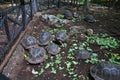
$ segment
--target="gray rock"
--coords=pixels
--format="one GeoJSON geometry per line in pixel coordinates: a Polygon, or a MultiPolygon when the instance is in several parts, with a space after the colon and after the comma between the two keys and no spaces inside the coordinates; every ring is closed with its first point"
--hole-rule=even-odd
{"type": "Polygon", "coordinates": [[[77,12],[74,12],[73,15],[76,19],[79,15],[77,12]]]}

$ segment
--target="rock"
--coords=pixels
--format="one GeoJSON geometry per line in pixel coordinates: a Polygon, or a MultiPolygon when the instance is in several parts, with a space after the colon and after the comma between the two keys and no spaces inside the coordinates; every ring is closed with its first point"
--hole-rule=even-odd
{"type": "Polygon", "coordinates": [[[93,29],[87,29],[86,33],[88,34],[86,35],[93,35],[94,32],[93,29]]]}
{"type": "Polygon", "coordinates": [[[84,34],[80,34],[80,39],[84,41],[86,39],[86,35],[84,34]]]}
{"type": "Polygon", "coordinates": [[[76,12],[74,12],[73,15],[75,18],[79,17],[79,14],[76,12]]]}

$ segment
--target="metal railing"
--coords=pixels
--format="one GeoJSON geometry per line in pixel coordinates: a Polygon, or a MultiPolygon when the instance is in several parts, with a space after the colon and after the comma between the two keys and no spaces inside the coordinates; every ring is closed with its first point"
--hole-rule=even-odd
{"type": "Polygon", "coordinates": [[[0,11],[0,63],[2,62],[6,54],[6,53],[10,48],[14,42],[21,32],[22,31],[25,29],[26,24],[28,24],[28,23],[32,18],[32,8],[31,1],[26,3],[21,3],[20,5],[11,7],[3,11],[0,11]]]}

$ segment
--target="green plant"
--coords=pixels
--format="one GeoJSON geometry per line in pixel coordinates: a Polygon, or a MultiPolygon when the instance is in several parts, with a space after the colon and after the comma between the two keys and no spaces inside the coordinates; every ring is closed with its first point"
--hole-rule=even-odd
{"type": "Polygon", "coordinates": [[[102,50],[103,48],[110,49],[110,48],[113,49],[117,48],[119,45],[119,41],[114,38],[115,37],[111,37],[106,34],[93,34],[95,35],[87,36],[87,40],[86,41],[92,44],[96,44],[101,46],[100,47],[102,50]]]}
{"type": "Polygon", "coordinates": [[[57,14],[56,17],[60,19],[63,19],[64,17],[64,15],[62,14],[57,14]]]}
{"type": "Polygon", "coordinates": [[[38,74],[39,75],[43,74],[44,73],[44,69],[42,68],[41,68],[38,74]]]}
{"type": "Polygon", "coordinates": [[[81,15],[77,18],[80,20],[86,19],[85,18],[86,16],[85,15],[81,15]]]}
{"type": "Polygon", "coordinates": [[[72,18],[72,21],[73,23],[76,22],[76,18],[72,18]]]}
{"type": "Polygon", "coordinates": [[[60,23],[53,25],[58,28],[63,27],[65,25],[63,23],[60,23]]]}
{"type": "Polygon", "coordinates": [[[52,73],[56,74],[56,70],[53,66],[51,69],[51,73],[52,73]]]}
{"type": "Polygon", "coordinates": [[[24,54],[24,56],[25,60],[29,60],[30,59],[28,54],[24,54]]]}
{"type": "Polygon", "coordinates": [[[98,59],[98,55],[96,53],[92,53],[90,59],[88,59],[84,62],[89,63],[95,64],[99,62],[101,60],[98,59]]]}
{"type": "Polygon", "coordinates": [[[115,53],[111,53],[111,59],[110,57],[109,61],[120,65],[120,55],[115,53]]]}

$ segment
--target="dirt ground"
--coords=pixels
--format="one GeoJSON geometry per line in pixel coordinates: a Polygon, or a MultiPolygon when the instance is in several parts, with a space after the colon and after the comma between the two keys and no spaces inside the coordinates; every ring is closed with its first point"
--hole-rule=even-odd
{"type": "MultiPolygon", "coordinates": [[[[89,68],[90,70],[90,66],[94,65],[90,63],[85,63],[85,61],[83,60],[79,60],[73,59],[78,62],[80,62],[76,65],[72,65],[72,68],[74,68],[74,72],[78,75],[77,76],[68,74],[66,69],[60,70],[59,70],[57,66],[59,66],[58,64],[53,66],[55,67],[57,72],[56,74],[52,73],[50,68],[45,69],[44,73],[40,75],[36,75],[32,73],[33,68],[36,71],[40,71],[41,68],[44,68],[45,64],[48,62],[52,61],[50,57],[44,62],[40,64],[36,65],[29,64],[25,59],[24,57],[24,53],[28,53],[28,51],[24,50],[24,49],[20,43],[15,50],[6,67],[4,68],[3,73],[13,80],[95,80],[90,76],[89,72],[90,74],[89,68]],[[77,79],[74,78],[77,77],[77,79]]],[[[94,31],[94,33],[106,33],[115,38],[120,40],[120,14],[119,12],[111,11],[103,9],[97,10],[94,8],[92,9],[93,13],[94,17],[95,17],[96,21],[95,23],[89,23],[83,20],[80,21],[76,21],[75,23],[72,23],[68,24],[64,27],[67,31],[69,27],[73,25],[82,25],[86,27],[87,28],[92,28],[94,31]]],[[[40,20],[39,17],[35,17],[34,19],[33,17],[34,26],[30,26],[29,30],[27,33],[27,34],[35,36],[37,38],[41,31],[41,30],[49,28],[54,28],[50,26],[50,25],[40,20]]],[[[69,61],[72,59],[67,59],[67,55],[68,51],[69,48],[72,43],[72,41],[66,43],[68,44],[67,48],[62,48],[60,53],[62,57],[61,66],[65,68],[66,66],[64,62],[69,61]],[[65,51],[64,52],[64,53],[61,52],[65,51]]],[[[106,56],[102,53],[106,52],[103,50],[99,50],[99,48],[97,46],[91,45],[91,48],[94,50],[98,50],[99,59],[105,59],[106,61],[108,60],[108,56],[106,56]]],[[[116,52],[120,54],[120,48],[119,48],[115,50],[113,51],[116,52]]],[[[55,13],[57,13],[57,11],[55,10],[50,10],[51,14],[54,12],[55,13]]],[[[79,41],[79,37],[75,39],[78,39],[79,41]]],[[[54,58],[53,59],[54,61],[54,58]]]]}

